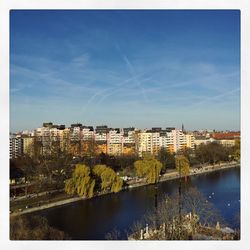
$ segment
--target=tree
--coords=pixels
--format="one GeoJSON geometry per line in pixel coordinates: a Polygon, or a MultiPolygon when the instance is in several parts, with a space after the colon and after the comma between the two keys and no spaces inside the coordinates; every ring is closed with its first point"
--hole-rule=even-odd
{"type": "Polygon", "coordinates": [[[207,146],[203,143],[197,147],[195,151],[195,154],[198,161],[202,164],[204,164],[209,161],[209,159],[207,151],[207,146]]]}
{"type": "Polygon", "coordinates": [[[235,142],[235,146],[233,148],[233,155],[232,155],[234,160],[239,161],[240,159],[240,140],[236,140],[235,142]]]}
{"type": "Polygon", "coordinates": [[[146,178],[146,182],[149,183],[157,183],[159,179],[160,172],[162,168],[162,163],[154,158],[153,156],[149,155],[145,155],[145,157],[141,160],[136,161],[134,164],[136,170],[136,174],[140,177],[146,178]]]}
{"type": "Polygon", "coordinates": [[[225,151],[223,146],[220,144],[216,142],[212,142],[207,144],[207,147],[210,163],[216,164],[215,163],[220,161],[224,159],[226,155],[225,156],[225,151]]]}
{"type": "Polygon", "coordinates": [[[20,216],[11,217],[10,220],[10,239],[13,240],[61,240],[70,239],[69,236],[62,231],[56,229],[50,226],[49,225],[47,219],[43,217],[30,215],[29,216],[25,215],[20,216]]]}
{"type": "Polygon", "coordinates": [[[18,162],[14,159],[15,160],[11,159],[10,160],[10,179],[17,179],[23,177],[25,175],[21,167],[19,165],[18,167],[18,162]]]}
{"type": "Polygon", "coordinates": [[[192,239],[195,233],[202,234],[205,232],[199,231],[201,227],[198,223],[207,223],[215,225],[218,220],[221,224],[223,222],[217,211],[214,207],[212,203],[208,202],[204,196],[195,188],[189,188],[183,193],[182,200],[183,207],[181,215],[182,219],[181,221],[178,219],[179,215],[179,197],[177,193],[176,193],[171,196],[167,196],[163,198],[158,207],[148,212],[144,215],[140,221],[136,222],[132,228],[132,236],[136,239],[140,239],[140,232],[145,226],[145,224],[148,224],[151,230],[151,234],[148,240],[185,240],[192,239]]]}
{"type": "Polygon", "coordinates": [[[37,177],[38,186],[41,186],[42,189],[55,188],[63,188],[65,179],[68,178],[71,173],[71,165],[72,155],[61,149],[59,141],[50,140],[48,144],[46,145],[45,150],[38,158],[37,177]]]}
{"type": "Polygon", "coordinates": [[[110,190],[111,192],[115,192],[115,193],[120,191],[122,187],[123,183],[122,179],[118,176],[117,175],[114,170],[109,167],[108,167],[105,165],[96,165],[93,169],[93,171],[94,175],[95,175],[101,179],[101,187],[102,191],[105,191],[110,190]]]}
{"type": "Polygon", "coordinates": [[[231,153],[229,149],[230,148],[225,147],[219,143],[217,142],[213,142],[206,144],[202,144],[197,147],[195,153],[197,158],[199,162],[203,164],[207,162],[210,163],[214,164],[221,161],[227,161],[229,160],[229,156],[231,153]]]}
{"type": "Polygon", "coordinates": [[[184,156],[180,155],[177,155],[175,160],[176,166],[177,171],[179,172],[181,176],[185,176],[185,179],[188,174],[189,174],[189,170],[190,166],[188,159],[184,156]]]}
{"type": "Polygon", "coordinates": [[[162,164],[163,165],[162,170],[166,171],[167,168],[175,168],[175,159],[174,155],[169,152],[169,151],[164,148],[161,148],[159,152],[157,157],[158,159],[162,164]]]}
{"type": "Polygon", "coordinates": [[[81,140],[78,140],[74,141],[70,141],[67,147],[68,147],[68,152],[74,156],[82,156],[83,154],[83,144],[81,140]]]}
{"type": "Polygon", "coordinates": [[[96,156],[97,154],[98,147],[97,144],[94,139],[90,139],[83,141],[83,151],[84,155],[92,157],[96,156]]]}
{"type": "Polygon", "coordinates": [[[81,164],[77,164],[72,174],[72,178],[66,180],[65,185],[65,189],[66,193],[73,195],[73,194],[77,194],[80,196],[84,196],[89,197],[89,198],[93,196],[95,184],[95,180],[90,176],[91,172],[89,167],[86,166],[81,164]]]}
{"type": "Polygon", "coordinates": [[[196,188],[192,187],[187,190],[186,189],[183,193],[182,199],[183,197],[183,203],[184,213],[188,213],[191,212],[193,216],[194,214],[198,215],[201,223],[205,224],[209,223],[211,226],[211,224],[215,225],[217,221],[221,221],[222,223],[222,219],[220,216],[218,210],[211,204],[213,203],[208,202],[204,195],[196,188]]]}

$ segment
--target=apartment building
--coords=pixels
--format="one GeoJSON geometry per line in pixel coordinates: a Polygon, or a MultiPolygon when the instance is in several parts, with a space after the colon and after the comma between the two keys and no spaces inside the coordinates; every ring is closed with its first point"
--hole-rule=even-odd
{"type": "Polygon", "coordinates": [[[168,128],[164,130],[160,128],[152,128],[152,130],[143,131],[139,133],[138,134],[138,152],[140,156],[145,152],[146,152],[157,155],[159,151],[161,148],[165,148],[167,150],[172,153],[183,150],[184,148],[189,147],[193,149],[194,149],[194,137],[190,134],[184,134],[182,130],[178,130],[174,128],[168,128]]]}
{"type": "Polygon", "coordinates": [[[194,149],[195,145],[194,140],[194,136],[191,134],[186,134],[186,147],[189,148],[194,149]]]}
{"type": "Polygon", "coordinates": [[[107,135],[111,129],[109,128],[107,127],[109,126],[103,125],[101,126],[96,126],[96,129],[94,133],[94,138],[97,143],[103,144],[105,143],[106,145],[107,139],[107,135]]]}
{"type": "Polygon", "coordinates": [[[18,157],[22,155],[23,151],[23,143],[22,139],[20,135],[15,135],[11,134],[10,136],[9,143],[9,147],[10,159],[18,158],[18,157]]]}
{"type": "Polygon", "coordinates": [[[170,132],[173,130],[170,131],[166,129],[167,130],[162,131],[161,134],[161,148],[165,148],[168,152],[173,153],[175,152],[174,143],[174,137],[172,133],[170,132]]]}
{"type": "Polygon", "coordinates": [[[82,136],[81,130],[82,128],[82,124],[78,123],[76,124],[71,124],[70,131],[70,141],[72,142],[76,142],[81,140],[82,136]]]}
{"type": "Polygon", "coordinates": [[[23,154],[31,156],[33,155],[33,149],[34,141],[34,137],[28,136],[24,136],[22,137],[23,147],[23,154]]]}
{"type": "Polygon", "coordinates": [[[190,133],[190,134],[183,133],[183,131],[170,127],[163,129],[159,127],[154,127],[151,129],[139,130],[132,127],[120,129],[121,128],[109,128],[105,125],[97,126],[95,130],[92,126],[84,126],[80,123],[71,124],[71,126],[67,128],[63,125],[55,125],[51,122],[47,123],[43,123],[43,127],[37,128],[34,132],[34,137],[28,136],[23,136],[22,141],[18,142],[10,139],[10,147],[11,157],[18,154],[18,152],[22,152],[27,153],[32,142],[36,137],[36,140],[41,142],[42,148],[42,153],[49,153],[53,143],[58,142],[62,150],[71,152],[72,154],[83,155],[89,146],[89,142],[94,142],[94,146],[96,149],[97,153],[105,153],[113,155],[119,155],[124,154],[126,155],[138,153],[141,157],[145,152],[157,155],[161,148],[164,148],[172,153],[179,151],[186,147],[194,148],[195,142],[194,136],[190,133]],[[21,151],[17,149],[20,143],[21,151]]]}
{"type": "Polygon", "coordinates": [[[142,131],[137,134],[138,138],[138,145],[137,147],[139,156],[142,156],[143,153],[153,153],[152,140],[152,133],[149,131],[145,130],[143,131],[142,131]]]}
{"type": "Polygon", "coordinates": [[[235,141],[237,140],[231,139],[222,139],[217,141],[219,142],[219,143],[226,147],[231,147],[235,146],[235,141]]]}
{"type": "Polygon", "coordinates": [[[180,130],[172,130],[171,132],[173,136],[173,142],[174,148],[174,152],[180,151],[184,149],[186,147],[187,147],[186,139],[186,135],[180,130]]]}
{"type": "Polygon", "coordinates": [[[115,129],[110,130],[108,134],[107,135],[107,150],[108,154],[115,155],[120,155],[122,154],[123,142],[123,133],[119,128],[115,128],[115,129]]]}
{"type": "Polygon", "coordinates": [[[91,126],[83,126],[81,132],[82,135],[81,136],[82,140],[85,141],[89,141],[94,139],[95,138],[94,133],[94,128],[91,126]]]}
{"type": "Polygon", "coordinates": [[[125,155],[131,155],[136,153],[136,132],[135,128],[131,127],[129,128],[124,128],[123,131],[122,151],[122,154],[125,155]]]}

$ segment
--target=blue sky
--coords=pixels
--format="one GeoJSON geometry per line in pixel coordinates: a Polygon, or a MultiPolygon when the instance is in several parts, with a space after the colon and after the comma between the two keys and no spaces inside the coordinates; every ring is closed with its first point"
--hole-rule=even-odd
{"type": "Polygon", "coordinates": [[[152,11],[148,10],[128,11],[93,10],[57,11],[39,10],[27,11],[17,10],[10,13],[10,128],[12,132],[39,127],[45,121],[69,125],[76,122],[94,126],[104,124],[114,127],[134,126],[140,128],[149,128],[153,126],[175,126],[180,129],[182,122],[187,129],[199,129],[236,130],[240,129],[240,12],[236,11],[182,11],[164,10],[152,11]]]}

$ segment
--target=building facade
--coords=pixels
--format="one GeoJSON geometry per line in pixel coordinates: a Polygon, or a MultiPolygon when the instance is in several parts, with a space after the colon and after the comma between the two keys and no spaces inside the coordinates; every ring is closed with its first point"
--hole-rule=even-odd
{"type": "Polygon", "coordinates": [[[42,127],[35,129],[31,136],[26,134],[18,139],[17,136],[10,138],[10,157],[16,157],[22,154],[27,154],[31,145],[35,141],[39,142],[42,148],[41,152],[44,154],[50,153],[54,145],[59,146],[62,151],[67,151],[75,155],[83,156],[88,152],[95,149],[97,154],[102,153],[113,155],[124,155],[137,154],[141,156],[146,153],[157,155],[162,148],[164,148],[171,153],[175,153],[188,147],[189,148],[194,149],[195,143],[195,137],[190,133],[185,133],[181,130],[170,127],[164,129],[157,127],[150,129],[140,130],[132,127],[128,128],[109,128],[105,125],[97,126],[95,130],[92,126],[84,126],[80,123],[71,124],[68,128],[63,125],[55,125],[50,122],[48,123],[44,123],[42,127]]]}

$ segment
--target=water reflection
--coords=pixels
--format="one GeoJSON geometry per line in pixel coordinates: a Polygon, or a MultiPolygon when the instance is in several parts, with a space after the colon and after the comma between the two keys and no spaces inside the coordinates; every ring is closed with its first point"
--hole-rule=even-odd
{"type": "MultiPolygon", "coordinates": [[[[115,194],[111,194],[100,197],[96,197],[92,199],[65,205],[61,207],[57,207],[42,211],[38,214],[45,216],[51,225],[68,233],[74,239],[88,239],[93,240],[104,239],[106,234],[116,228],[123,232],[129,229],[135,221],[140,219],[144,214],[155,206],[155,189],[154,185],[150,185],[115,194]]],[[[207,198],[221,213],[228,225],[234,228],[239,226],[235,218],[239,218],[240,204],[240,170],[239,168],[220,171],[204,175],[190,177],[187,182],[182,183],[183,190],[193,187],[197,187],[207,198]]],[[[178,180],[173,180],[166,182],[158,183],[158,198],[159,200],[166,195],[171,195],[178,191],[178,180]]],[[[124,239],[127,236],[123,235],[124,239]]]]}

